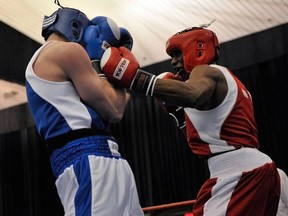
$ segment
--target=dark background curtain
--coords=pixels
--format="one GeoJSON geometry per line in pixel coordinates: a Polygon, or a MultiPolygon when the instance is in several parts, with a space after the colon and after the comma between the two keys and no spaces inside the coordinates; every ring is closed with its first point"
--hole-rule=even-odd
{"type": "MultiPolygon", "coordinates": [[[[205,162],[198,159],[189,149],[184,136],[175,127],[173,120],[163,112],[155,98],[147,97],[133,92],[122,121],[112,126],[112,131],[119,143],[121,153],[129,162],[134,172],[142,207],[194,199],[201,185],[209,175],[205,162]]],[[[286,24],[259,33],[221,44],[221,54],[219,64],[225,65],[231,68],[234,73],[246,86],[252,95],[255,107],[255,115],[258,126],[261,150],[266,153],[276,162],[277,166],[288,173],[288,162],[285,150],[288,142],[286,134],[287,122],[287,85],[288,53],[287,49],[288,25],[286,24]]],[[[54,185],[54,179],[49,164],[49,160],[44,143],[40,139],[34,127],[29,126],[0,135],[0,215],[7,216],[57,216],[63,215],[63,210],[54,185]]],[[[24,84],[25,79],[24,74],[27,63],[34,52],[40,45],[2,23],[0,23],[1,36],[0,41],[0,78],[24,84]]],[[[143,69],[155,74],[172,70],[168,60],[158,64],[152,65],[143,69]]],[[[23,116],[30,113],[23,112],[23,116]]],[[[5,115],[1,118],[10,118],[5,115]]]]}

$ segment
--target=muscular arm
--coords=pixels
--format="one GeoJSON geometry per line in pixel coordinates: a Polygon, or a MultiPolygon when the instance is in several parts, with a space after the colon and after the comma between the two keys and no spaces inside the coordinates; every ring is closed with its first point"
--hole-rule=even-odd
{"type": "Polygon", "coordinates": [[[49,73],[43,74],[40,77],[53,81],[66,81],[71,80],[73,83],[81,99],[97,112],[101,116],[103,120],[114,123],[120,121],[123,116],[127,100],[126,94],[126,90],[118,87],[114,88],[108,81],[100,78],[93,68],[87,53],[78,43],[56,42],[52,42],[51,47],[43,53],[41,64],[49,64],[49,73]]]}
{"type": "Polygon", "coordinates": [[[154,91],[154,96],[162,100],[171,104],[186,107],[196,108],[200,107],[205,103],[220,103],[224,99],[225,95],[225,85],[221,84],[226,81],[225,80],[222,74],[219,70],[208,65],[200,65],[195,67],[191,73],[188,80],[185,82],[175,80],[161,79],[157,80],[154,91]],[[216,99],[212,101],[212,96],[215,95],[216,99]]]}
{"type": "Polygon", "coordinates": [[[97,111],[104,120],[111,122],[117,122],[122,119],[124,112],[126,104],[126,90],[122,88],[114,87],[106,80],[101,79],[98,74],[94,71],[89,58],[86,52],[80,45],[71,43],[70,45],[73,46],[68,53],[70,61],[65,63],[65,71],[74,84],[81,98],[96,111],[97,111]],[[73,62],[73,64],[69,64],[69,62],[73,62]]]}

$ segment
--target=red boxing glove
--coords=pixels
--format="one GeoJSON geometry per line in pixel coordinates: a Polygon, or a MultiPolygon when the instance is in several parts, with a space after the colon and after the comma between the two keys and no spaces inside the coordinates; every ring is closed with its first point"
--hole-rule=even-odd
{"type": "Polygon", "coordinates": [[[177,127],[182,130],[183,129],[186,127],[185,115],[183,107],[171,105],[166,103],[162,101],[160,101],[160,103],[164,109],[173,119],[177,127]]]}
{"type": "Polygon", "coordinates": [[[134,56],[127,48],[123,47],[115,48],[117,47],[111,47],[107,49],[106,50],[101,59],[100,64],[101,68],[105,74],[108,79],[112,82],[126,88],[130,88],[130,86],[139,68],[140,67],[138,62],[134,56]]]}
{"type": "Polygon", "coordinates": [[[149,73],[145,71],[139,69],[139,64],[137,60],[134,56],[130,51],[130,50],[125,47],[121,47],[117,48],[115,47],[111,47],[106,49],[101,59],[100,64],[101,68],[105,74],[108,79],[112,82],[121,86],[127,88],[137,91],[146,95],[152,96],[153,94],[154,87],[156,80],[156,76],[149,73]]]}
{"type": "MultiPolygon", "coordinates": [[[[160,100],[159,101],[160,103],[163,108],[173,119],[177,127],[181,129],[181,130],[185,128],[186,127],[185,116],[183,107],[172,105],[166,103],[160,100]]],[[[171,79],[178,80],[177,76],[170,72],[165,72],[158,75],[157,78],[162,79],[171,79]]]]}

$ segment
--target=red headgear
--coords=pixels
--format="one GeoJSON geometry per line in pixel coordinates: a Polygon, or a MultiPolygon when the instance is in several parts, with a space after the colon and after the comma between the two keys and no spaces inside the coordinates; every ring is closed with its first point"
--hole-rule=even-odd
{"type": "Polygon", "coordinates": [[[177,33],[168,39],[166,43],[166,50],[167,54],[171,56],[173,51],[178,50],[182,51],[183,59],[184,69],[186,73],[190,73],[195,66],[202,64],[209,64],[214,61],[218,60],[218,54],[219,44],[218,39],[215,33],[210,30],[198,27],[192,27],[194,28],[189,28],[177,33]]]}

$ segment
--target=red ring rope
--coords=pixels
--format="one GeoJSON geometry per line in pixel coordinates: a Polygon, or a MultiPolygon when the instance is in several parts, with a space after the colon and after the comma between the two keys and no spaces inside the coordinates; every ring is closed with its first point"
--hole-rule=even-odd
{"type": "Polygon", "coordinates": [[[187,201],[177,202],[173,203],[160,205],[147,207],[142,208],[143,211],[145,212],[149,211],[153,211],[158,210],[171,208],[183,206],[189,205],[193,205],[195,202],[195,200],[189,200],[187,201]]]}

